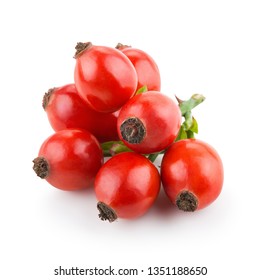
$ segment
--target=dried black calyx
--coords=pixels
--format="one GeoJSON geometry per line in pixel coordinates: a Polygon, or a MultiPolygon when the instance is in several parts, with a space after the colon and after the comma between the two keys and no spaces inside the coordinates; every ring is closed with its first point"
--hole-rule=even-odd
{"type": "Polygon", "coordinates": [[[33,170],[35,171],[36,175],[43,179],[44,179],[48,176],[49,172],[49,165],[47,161],[44,157],[38,157],[33,160],[34,165],[33,166],[33,170]]]}
{"type": "Polygon", "coordinates": [[[118,43],[115,48],[121,50],[119,49],[130,48],[132,47],[130,45],[126,45],[121,43],[118,43]]]}
{"type": "Polygon", "coordinates": [[[193,212],[197,209],[198,205],[198,200],[196,196],[189,191],[182,191],[178,196],[176,200],[176,204],[179,209],[186,212],[193,212]]]}
{"type": "Polygon", "coordinates": [[[89,49],[92,45],[92,43],[90,42],[82,43],[84,42],[78,42],[75,47],[76,51],[74,55],[74,58],[76,58],[80,56],[85,50],[89,49]]]}
{"type": "Polygon", "coordinates": [[[120,129],[120,131],[123,139],[131,144],[137,144],[142,142],[146,135],[146,130],[144,125],[140,119],[135,117],[132,117],[127,119],[121,124],[120,129]]]}
{"type": "Polygon", "coordinates": [[[97,204],[97,208],[99,211],[99,218],[103,221],[108,220],[109,222],[113,222],[117,219],[117,215],[113,209],[104,203],[102,202],[98,202],[97,204]]]}
{"type": "Polygon", "coordinates": [[[44,95],[43,97],[42,106],[44,110],[46,109],[49,103],[51,96],[56,89],[55,86],[54,88],[50,88],[44,95]]]}

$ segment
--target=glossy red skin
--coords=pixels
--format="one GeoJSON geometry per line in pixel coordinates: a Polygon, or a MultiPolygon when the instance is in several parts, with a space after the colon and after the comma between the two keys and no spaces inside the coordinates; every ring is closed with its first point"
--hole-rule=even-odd
{"type": "Polygon", "coordinates": [[[158,195],[160,187],[160,176],[157,169],[148,159],[141,155],[130,152],[127,152],[118,154],[109,159],[102,167],[97,174],[95,181],[95,191],[97,199],[111,207],[116,213],[119,218],[131,219],[139,217],[145,214],[153,204],[158,195]]]}
{"type": "Polygon", "coordinates": [[[93,184],[95,176],[103,163],[103,154],[97,139],[87,131],[78,129],[70,129],[57,132],[45,140],[40,148],[38,156],[43,157],[46,159],[49,165],[50,169],[49,175],[45,178],[48,183],[59,189],[70,191],[84,189],[89,187],[93,184]]]}
{"type": "Polygon", "coordinates": [[[190,139],[184,139],[186,140],[181,140],[173,144],[166,152],[162,160],[161,169],[161,176],[164,189],[167,195],[174,204],[179,193],[184,190],[189,191],[197,197],[198,201],[198,210],[206,207],[212,203],[217,198],[221,192],[224,178],[224,173],[222,161],[215,149],[208,144],[200,140],[190,139]]]}
{"type": "Polygon", "coordinates": [[[138,78],[138,84],[137,89],[139,89],[144,86],[147,86],[148,90],[160,91],[161,87],[161,79],[159,69],[156,63],[152,57],[150,55],[143,51],[135,48],[127,47],[123,47],[118,49],[123,52],[130,60],[134,66],[136,70],[138,78]]]}
{"type": "Polygon", "coordinates": [[[118,111],[111,113],[100,113],[90,108],[81,98],[78,93],[74,84],[69,84],[64,86],[57,88],[52,92],[49,102],[45,109],[50,123],[53,129],[56,131],[73,128],[80,128],[85,129],[92,133],[100,142],[110,141],[115,140],[113,141],[119,140],[117,132],[117,118],[119,113],[118,111]]]}
{"type": "Polygon", "coordinates": [[[119,110],[135,93],[137,86],[137,75],[135,69],[129,59],[118,50],[109,47],[101,46],[92,46],[76,58],[76,63],[74,75],[74,79],[76,87],[81,97],[95,110],[101,112],[113,112],[119,110]]]}
{"type": "Polygon", "coordinates": [[[163,150],[173,143],[177,136],[181,125],[181,113],[178,105],[170,98],[157,91],[149,91],[135,96],[128,101],[121,109],[118,117],[117,128],[120,139],[124,142],[126,146],[136,152],[146,154],[159,152],[163,150]],[[132,144],[124,140],[120,132],[120,126],[128,117],[136,117],[140,119],[146,128],[146,135],[142,142],[137,144],[132,144]]]}

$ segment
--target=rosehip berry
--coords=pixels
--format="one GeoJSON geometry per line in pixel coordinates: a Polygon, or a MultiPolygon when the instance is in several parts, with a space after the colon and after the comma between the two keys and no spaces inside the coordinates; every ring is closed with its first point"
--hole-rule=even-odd
{"type": "Polygon", "coordinates": [[[148,91],[144,93],[137,95],[130,99],[121,109],[118,117],[117,126],[119,136],[126,146],[136,152],[144,154],[155,153],[163,150],[173,143],[177,136],[181,125],[181,112],[176,102],[159,92],[155,91],[148,91]]]}
{"type": "Polygon", "coordinates": [[[112,222],[118,218],[132,219],[140,216],[147,212],[154,202],[158,194],[160,187],[160,176],[156,167],[145,157],[139,154],[132,152],[127,152],[118,154],[109,159],[101,168],[98,173],[95,180],[95,191],[98,202],[97,206],[100,213],[99,216],[102,220],[108,220],[112,222]]]}
{"type": "Polygon", "coordinates": [[[128,57],[134,66],[136,70],[138,78],[138,84],[137,89],[139,89],[145,86],[149,89],[148,90],[160,91],[161,87],[161,82],[160,73],[157,65],[153,58],[148,54],[142,50],[125,45],[119,43],[116,47],[118,49],[128,57]]]}
{"type": "Polygon", "coordinates": [[[115,140],[119,140],[117,132],[117,118],[119,113],[118,111],[111,113],[101,113],[94,110],[89,107],[86,102],[82,100],[78,93],[74,84],[69,84],[64,86],[50,89],[44,96],[43,101],[43,107],[46,113],[47,113],[48,119],[53,129],[56,131],[73,128],[80,128],[85,129],[92,133],[100,142],[110,141],[115,140]]]}
{"type": "Polygon", "coordinates": [[[192,139],[186,139],[175,142],[170,148],[168,148],[162,160],[161,169],[161,176],[164,189],[170,199],[180,210],[187,211],[193,211],[204,208],[213,202],[219,195],[222,189],[224,174],[222,162],[220,157],[214,148],[208,144],[200,140],[192,139]]]}
{"type": "Polygon", "coordinates": [[[85,130],[75,129],[68,129],[59,131],[47,138],[42,144],[38,154],[38,157],[33,160],[34,165],[33,168],[37,175],[55,187],[62,190],[78,190],[86,188],[93,184],[95,176],[103,163],[103,154],[100,146],[96,138],[92,134],[85,130]]]}
{"type": "Polygon", "coordinates": [[[75,55],[76,61],[74,76],[75,84],[80,96],[95,110],[101,112],[113,112],[119,110],[135,93],[137,86],[137,76],[136,71],[130,60],[120,51],[106,46],[94,46],[89,42],[87,43],[78,43],[76,47],[77,51],[75,55]]]}

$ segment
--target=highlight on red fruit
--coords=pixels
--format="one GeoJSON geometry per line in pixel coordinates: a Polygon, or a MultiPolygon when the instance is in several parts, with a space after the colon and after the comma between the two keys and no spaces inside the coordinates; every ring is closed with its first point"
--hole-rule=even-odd
{"type": "Polygon", "coordinates": [[[220,194],[222,189],[224,178],[224,173],[222,161],[218,153],[214,148],[205,142],[197,139],[186,139],[178,141],[168,148],[163,157],[161,167],[161,177],[164,190],[171,201],[181,210],[191,212],[208,207],[220,194]]]}
{"type": "Polygon", "coordinates": [[[121,109],[118,118],[117,125],[118,133],[120,138],[128,148],[136,152],[144,154],[156,153],[165,149],[174,142],[178,134],[181,124],[181,112],[177,103],[167,96],[157,91],[148,91],[131,98],[121,109]]]}
{"type": "Polygon", "coordinates": [[[111,223],[118,218],[131,219],[139,217],[145,214],[153,204],[158,195],[160,187],[160,176],[156,167],[144,156],[133,152],[126,152],[115,155],[111,158],[102,166],[97,175],[95,181],[95,191],[98,202],[97,206],[100,213],[99,216],[102,220],[107,220],[111,223]]]}
{"type": "Polygon", "coordinates": [[[137,73],[138,79],[138,84],[137,89],[139,89],[144,86],[146,86],[149,90],[160,91],[161,89],[161,79],[159,69],[154,59],[147,53],[142,50],[118,43],[119,44],[115,47],[118,49],[124,54],[127,56],[134,66],[137,73]]]}
{"type": "Polygon", "coordinates": [[[101,113],[96,111],[89,107],[85,101],[80,97],[74,84],[68,84],[63,86],[49,89],[45,94],[43,100],[43,107],[47,115],[49,122],[54,130],[57,131],[65,129],[78,128],[85,129],[92,133],[100,142],[119,140],[117,129],[117,118],[119,113],[118,111],[111,113],[101,113]]]}
{"type": "Polygon", "coordinates": [[[114,112],[118,110],[135,94],[137,87],[137,74],[135,69],[130,60],[121,52],[117,49],[105,46],[96,46],[89,42],[87,43],[78,43],[76,47],[76,52],[75,56],[76,62],[74,74],[74,78],[75,84],[81,98],[87,102],[91,108],[97,111],[106,113],[110,112],[114,112]]]}
{"type": "Polygon", "coordinates": [[[89,187],[93,184],[96,174],[102,165],[103,163],[103,154],[98,141],[92,134],[85,130],[77,129],[69,129],[65,130],[62,130],[55,133],[46,139],[41,146],[37,157],[33,161],[33,168],[35,172],[40,178],[45,179],[48,183],[57,188],[63,190],[70,191],[84,189],[89,187]]]}

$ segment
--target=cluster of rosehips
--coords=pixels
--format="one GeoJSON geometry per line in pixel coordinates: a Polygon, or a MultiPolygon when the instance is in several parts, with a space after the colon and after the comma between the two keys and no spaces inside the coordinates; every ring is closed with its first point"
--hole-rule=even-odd
{"type": "Polygon", "coordinates": [[[189,100],[183,101],[178,98],[174,100],[161,93],[161,81],[158,67],[153,58],[144,51],[120,44],[115,48],[104,46],[96,46],[89,43],[77,43],[75,56],[76,62],[74,76],[74,83],[51,89],[43,96],[43,107],[47,114],[50,123],[55,133],[46,139],[41,146],[37,157],[33,161],[33,168],[37,175],[58,189],[69,191],[84,189],[94,185],[99,216],[102,220],[115,221],[118,217],[129,219],[141,216],[152,206],[158,195],[162,183],[163,189],[173,204],[183,211],[193,211],[206,207],[216,199],[220,193],[223,183],[223,168],[221,160],[216,151],[208,144],[194,138],[194,133],[198,133],[198,125],[191,113],[192,109],[204,100],[203,96],[195,94],[189,100]],[[163,154],[159,173],[158,169],[153,162],[159,154],[163,154]],[[104,157],[109,157],[105,164],[104,157]]]}

